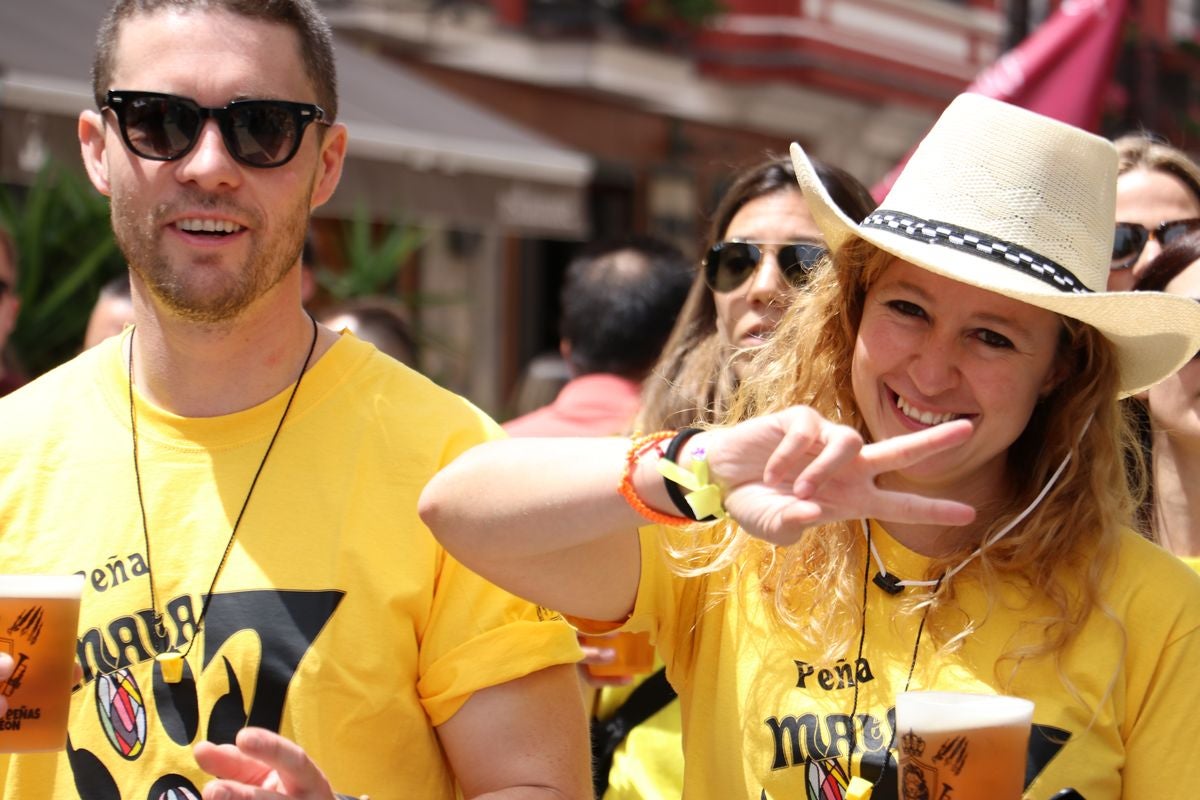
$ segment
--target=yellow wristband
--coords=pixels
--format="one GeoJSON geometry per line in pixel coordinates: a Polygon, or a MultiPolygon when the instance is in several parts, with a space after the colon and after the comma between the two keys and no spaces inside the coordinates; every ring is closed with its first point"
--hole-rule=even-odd
{"type": "Polygon", "coordinates": [[[710,480],[708,465],[705,450],[698,449],[692,453],[689,469],[684,469],[674,462],[664,457],[659,459],[656,465],[659,472],[666,478],[688,490],[683,497],[693,511],[697,519],[703,520],[710,516],[720,519],[727,517],[719,487],[710,480]]]}

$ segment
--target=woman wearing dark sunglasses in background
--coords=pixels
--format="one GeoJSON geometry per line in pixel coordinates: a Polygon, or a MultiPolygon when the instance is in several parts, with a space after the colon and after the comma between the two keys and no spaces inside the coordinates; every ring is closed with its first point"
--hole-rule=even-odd
{"type": "Polygon", "coordinates": [[[1129,290],[1158,253],[1179,236],[1200,229],[1200,168],[1187,154],[1146,134],[1132,134],[1115,140],[1119,158],[1116,204],[1116,226],[1108,286],[1109,291],[1129,290]]]}
{"type": "MultiPolygon", "coordinates": [[[[792,163],[786,158],[771,158],[741,175],[729,188],[714,213],[704,252],[706,256],[660,361],[645,383],[639,429],[652,430],[718,420],[726,409],[751,351],[768,338],[787,306],[781,299],[788,290],[802,284],[824,250],[824,241],[799,190],[792,163]]],[[[865,186],[843,170],[822,162],[815,162],[820,180],[844,213],[856,220],[864,219],[876,206],[865,186]]]]}
{"type": "MultiPolygon", "coordinates": [[[[767,340],[787,307],[786,293],[806,282],[810,271],[825,253],[824,238],[808,210],[790,158],[771,158],[741,174],[725,193],[713,215],[702,264],[660,359],[643,386],[643,404],[635,427],[641,431],[703,423],[713,425],[723,416],[752,350],[767,340]]],[[[683,775],[680,708],[674,694],[660,671],[633,685],[601,688],[595,703],[596,729],[597,794],[608,800],[633,800],[681,796],[683,775]]],[[[876,206],[865,186],[841,169],[813,160],[821,182],[845,214],[858,221],[866,217],[876,206]]]]}
{"type": "MultiPolygon", "coordinates": [[[[1199,354],[1175,373],[1149,389],[1142,397],[1148,410],[1150,472],[1152,482],[1144,516],[1151,530],[1162,545],[1200,572],[1200,358],[1199,354]]],[[[1133,288],[1138,291],[1161,291],[1200,300],[1200,231],[1186,235],[1171,243],[1146,269],[1133,288]]]]}

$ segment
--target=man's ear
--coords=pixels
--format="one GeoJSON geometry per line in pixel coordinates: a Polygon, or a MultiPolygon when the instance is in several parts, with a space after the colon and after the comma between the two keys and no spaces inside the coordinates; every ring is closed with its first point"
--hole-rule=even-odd
{"type": "Polygon", "coordinates": [[[80,144],[83,164],[94,187],[104,196],[111,196],[111,192],[107,162],[106,139],[106,128],[101,111],[86,110],[80,113],[77,131],[80,144]]]}
{"type": "Polygon", "coordinates": [[[341,123],[335,123],[326,131],[321,145],[317,170],[314,180],[311,208],[315,209],[327,202],[334,192],[340,179],[346,153],[348,136],[346,126],[341,123]]]}

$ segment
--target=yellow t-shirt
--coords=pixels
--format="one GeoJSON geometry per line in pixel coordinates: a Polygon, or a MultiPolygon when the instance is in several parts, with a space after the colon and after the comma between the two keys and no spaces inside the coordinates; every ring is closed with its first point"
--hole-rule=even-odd
{"type": "MultiPolygon", "coordinates": [[[[832,663],[819,663],[790,635],[769,622],[753,567],[730,587],[728,574],[687,579],[675,575],[665,563],[658,527],[642,531],[642,575],[635,609],[625,629],[651,631],[682,705],[685,760],[684,796],[689,800],[842,798],[847,781],[846,756],[852,736],[856,744],[850,774],[877,781],[874,798],[897,798],[893,729],[895,694],[904,688],[916,644],[919,618],[894,614],[898,598],[869,585],[863,658],[857,661],[857,649],[832,663]]],[[[1194,666],[1200,662],[1200,576],[1155,545],[1128,531],[1102,599],[1123,624],[1127,638],[1123,643],[1119,626],[1101,612],[1090,614],[1077,642],[1064,654],[1061,666],[1082,697],[1077,699],[1064,689],[1050,657],[1022,664],[1009,691],[1035,701],[1027,798],[1043,800],[1070,786],[1089,799],[1191,798],[1200,784],[1200,763],[1190,748],[1200,693],[1194,666]]],[[[1021,623],[1043,612],[1043,601],[1017,585],[1005,585],[1002,602],[956,655],[938,658],[927,641],[918,646],[911,688],[998,693],[995,663],[1012,638],[1022,636],[1021,623]]],[[[876,523],[874,540],[888,569],[903,577],[924,576],[928,560],[900,545],[876,523]]],[[[986,602],[977,585],[964,576],[957,587],[960,606],[975,619],[983,618],[986,602]]],[[[580,628],[601,631],[613,626],[576,620],[580,628]]]]}
{"type": "Polygon", "coordinates": [[[1200,573],[1200,556],[1180,556],[1181,560],[1194,571],[1200,573]]]}
{"type": "Polygon", "coordinates": [[[217,418],[182,418],[137,402],[138,456],[151,549],[144,544],[133,467],[127,385],[117,338],[92,350],[0,402],[0,563],[7,572],[83,573],[86,577],[77,649],[85,677],[73,695],[68,751],[0,759],[0,795],[12,798],[190,798],[209,780],[196,766],[190,747],[199,740],[228,741],[246,724],[271,728],[300,743],[342,793],[387,798],[455,798],[453,781],[435,732],[477,690],[580,657],[573,630],[473,575],[447,555],[416,516],[418,495],[430,476],[464,450],[499,433],[495,424],[473,406],[345,334],[307,373],[251,497],[198,635],[195,624],[237,515],[291,389],[249,410],[217,418]],[[149,572],[171,645],[188,649],[184,681],[166,685],[154,661],[149,572]]]}

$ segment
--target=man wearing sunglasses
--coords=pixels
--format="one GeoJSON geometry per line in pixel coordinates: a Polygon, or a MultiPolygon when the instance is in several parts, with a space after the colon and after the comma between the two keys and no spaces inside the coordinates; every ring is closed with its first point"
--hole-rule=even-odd
{"type": "Polygon", "coordinates": [[[87,175],[111,201],[113,230],[130,267],[135,326],[0,402],[0,561],[8,572],[80,573],[86,578],[76,653],[84,675],[74,690],[65,752],[0,758],[0,795],[5,797],[182,798],[396,798],[574,798],[588,795],[586,727],[573,666],[581,651],[563,620],[498,590],[448,558],[416,516],[417,495],[430,476],[457,454],[499,431],[481,412],[357,339],[317,325],[301,306],[300,255],[311,212],[335,192],[347,146],[347,129],[338,123],[331,34],[311,0],[118,0],[101,26],[93,76],[97,109],[81,113],[78,130],[87,175]]]}
{"type": "Polygon", "coordinates": [[[1119,138],[1114,142],[1120,158],[1116,200],[1116,223],[1108,286],[1109,291],[1128,291],[1163,248],[1190,232],[1200,230],[1200,167],[1184,152],[1144,134],[1136,134],[1119,138]]]}

